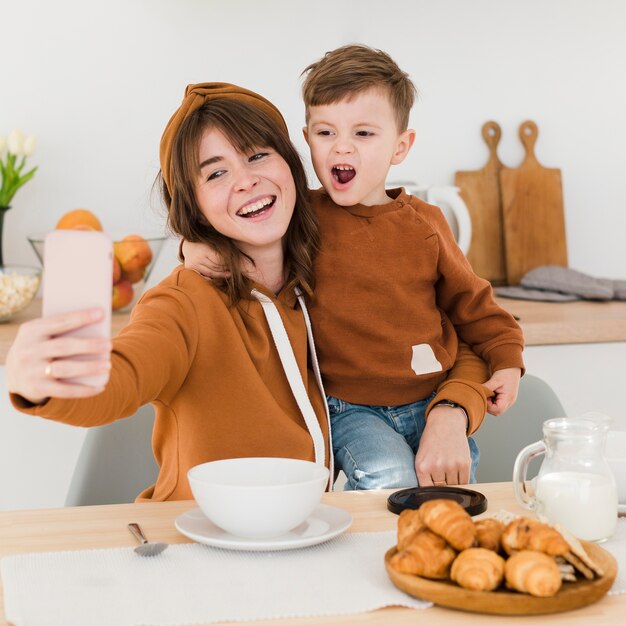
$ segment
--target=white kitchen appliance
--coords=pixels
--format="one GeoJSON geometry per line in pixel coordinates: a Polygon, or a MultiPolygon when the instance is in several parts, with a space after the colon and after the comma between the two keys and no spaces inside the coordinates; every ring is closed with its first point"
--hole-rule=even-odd
{"type": "Polygon", "coordinates": [[[449,223],[458,244],[463,253],[467,254],[471,242],[472,230],[470,215],[467,207],[459,193],[459,188],[454,186],[420,185],[412,181],[388,182],[387,188],[405,187],[406,192],[419,197],[430,204],[440,207],[449,223]]]}

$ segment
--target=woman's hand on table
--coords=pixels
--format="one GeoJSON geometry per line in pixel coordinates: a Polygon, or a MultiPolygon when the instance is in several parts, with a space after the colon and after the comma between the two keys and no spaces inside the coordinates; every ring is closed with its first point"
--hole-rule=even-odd
{"type": "Polygon", "coordinates": [[[89,309],[81,311],[32,320],[21,325],[6,358],[6,379],[8,391],[19,395],[34,404],[39,404],[51,397],[66,398],[81,398],[96,395],[105,388],[67,382],[61,379],[107,374],[111,369],[110,354],[112,347],[110,339],[69,337],[60,335],[101,320],[104,312],[99,309],[89,309]],[[91,355],[89,360],[80,359],[84,355],[91,355]]]}
{"type": "Polygon", "coordinates": [[[461,409],[445,406],[435,406],[429,413],[416,456],[415,461],[416,475],[420,486],[430,486],[441,483],[449,485],[467,484],[470,478],[471,460],[469,445],[467,439],[467,417],[461,409]]]}

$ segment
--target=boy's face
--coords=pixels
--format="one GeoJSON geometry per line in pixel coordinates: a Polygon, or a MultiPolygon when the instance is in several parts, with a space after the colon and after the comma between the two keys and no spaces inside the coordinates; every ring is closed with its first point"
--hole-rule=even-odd
{"type": "Polygon", "coordinates": [[[321,183],[334,202],[341,206],[352,206],[358,204],[370,206],[387,203],[389,199],[385,190],[385,181],[391,165],[399,163],[404,159],[413,142],[415,134],[412,130],[398,132],[395,115],[388,96],[383,90],[374,88],[357,94],[350,100],[345,99],[333,104],[309,107],[309,123],[303,130],[305,138],[310,148],[314,169],[321,183]]]}

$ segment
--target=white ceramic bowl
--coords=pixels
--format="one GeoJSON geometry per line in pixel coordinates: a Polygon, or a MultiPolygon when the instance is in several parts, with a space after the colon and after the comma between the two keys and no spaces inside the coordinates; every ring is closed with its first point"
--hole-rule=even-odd
{"type": "Polygon", "coordinates": [[[607,442],[605,452],[606,457],[614,475],[617,487],[618,499],[619,503],[626,505],[626,431],[618,430],[610,430],[607,435],[607,442]]]}
{"type": "Polygon", "coordinates": [[[319,503],[329,478],[329,469],[312,462],[294,459],[266,457],[229,459],[205,463],[191,468],[188,472],[188,479],[195,499],[204,514],[216,525],[232,535],[247,538],[262,539],[280,536],[302,523],[314,510],[319,503]]]}

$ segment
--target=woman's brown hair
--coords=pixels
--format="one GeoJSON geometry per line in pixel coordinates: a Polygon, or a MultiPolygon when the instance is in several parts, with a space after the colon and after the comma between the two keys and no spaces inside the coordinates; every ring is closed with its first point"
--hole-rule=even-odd
{"type": "Polygon", "coordinates": [[[305,171],[300,158],[284,129],[278,126],[273,119],[258,108],[248,103],[229,99],[213,99],[189,115],[182,123],[173,141],[169,185],[162,184],[162,194],[168,210],[168,225],[173,232],[190,242],[202,242],[210,245],[222,259],[224,268],[231,276],[214,282],[225,291],[233,304],[250,295],[250,283],[242,271],[244,258],[253,261],[239,249],[233,240],[220,233],[207,222],[198,206],[195,190],[199,172],[199,145],[205,131],[212,127],[222,132],[237,150],[245,154],[260,148],[273,148],[288,164],[295,183],[296,199],[293,215],[283,240],[285,273],[285,289],[291,289],[297,286],[310,295],[314,287],[313,260],[319,248],[319,234],[317,221],[307,199],[308,188],[305,171]]]}

